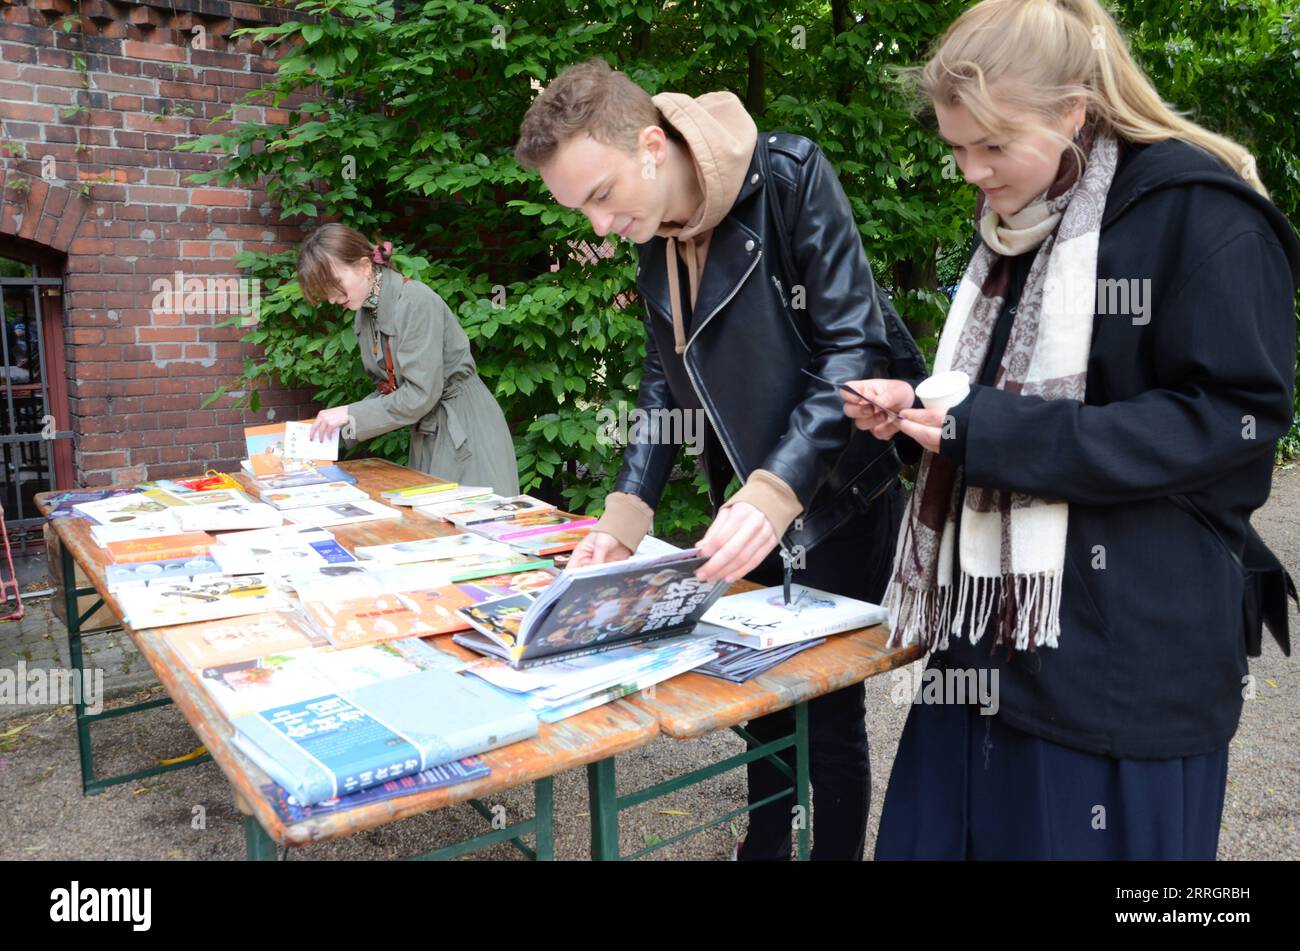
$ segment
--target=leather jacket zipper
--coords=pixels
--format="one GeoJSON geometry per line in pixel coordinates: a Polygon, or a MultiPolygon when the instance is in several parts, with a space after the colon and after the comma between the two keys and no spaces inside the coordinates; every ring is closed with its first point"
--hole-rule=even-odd
{"type": "MultiPolygon", "coordinates": [[[[739,477],[740,469],[731,450],[728,439],[722,427],[713,419],[689,361],[689,351],[691,345],[708,323],[721,309],[726,306],[744,284],[763,256],[763,252],[759,250],[751,264],[732,290],[703,320],[687,342],[683,355],[683,363],[695,394],[708,420],[718,435],[720,443],[735,474],[739,477]]],[[[792,557],[783,539],[778,537],[778,544],[781,550],[784,569],[784,589],[786,603],[790,601],[791,561],[792,557]]]]}

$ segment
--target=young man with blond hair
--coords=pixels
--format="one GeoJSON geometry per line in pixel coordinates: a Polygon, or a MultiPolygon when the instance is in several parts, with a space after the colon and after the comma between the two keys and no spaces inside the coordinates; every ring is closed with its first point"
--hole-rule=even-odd
{"type": "MultiPolygon", "coordinates": [[[[637,293],[646,310],[646,358],[636,406],[647,413],[695,413],[705,421],[702,459],[716,516],[698,546],[708,558],[699,577],[731,582],[747,575],[765,585],[787,581],[878,602],[884,593],[903,502],[892,445],[853,429],[834,390],[809,378],[804,369],[835,382],[891,375],[889,335],[906,334],[894,313],[884,311],[843,189],[821,150],[801,135],[763,133],[731,92],[651,95],[598,59],[566,69],[536,98],[523,121],[515,156],[524,167],[536,169],[557,202],[585,213],[599,236],[620,236],[636,244],[639,258],[637,293]],[[742,486],[723,498],[734,475],[742,486]]],[[[809,713],[816,858],[862,858],[870,790],[863,687],[859,683],[812,701],[809,713]]],[[[680,446],[663,437],[665,427],[627,445],[619,475],[597,526],[573,554],[574,567],[629,557],[649,528],[680,446]]],[[[789,795],[752,812],[741,859],[789,859],[794,802],[789,795]]],[[[771,763],[762,760],[749,766],[750,803],[774,794],[789,783],[771,763]]],[[[749,731],[762,743],[790,733],[794,717],[786,710],[750,722],[749,731]]]]}

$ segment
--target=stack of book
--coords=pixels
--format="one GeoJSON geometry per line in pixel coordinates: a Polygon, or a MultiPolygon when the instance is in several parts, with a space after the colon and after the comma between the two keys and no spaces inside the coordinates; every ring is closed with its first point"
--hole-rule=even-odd
{"type": "Polygon", "coordinates": [[[642,690],[714,660],[717,654],[712,638],[687,634],[648,643],[614,648],[594,654],[585,654],[526,669],[517,669],[500,660],[482,660],[471,665],[466,671],[520,698],[545,722],[555,722],[642,690]]]}

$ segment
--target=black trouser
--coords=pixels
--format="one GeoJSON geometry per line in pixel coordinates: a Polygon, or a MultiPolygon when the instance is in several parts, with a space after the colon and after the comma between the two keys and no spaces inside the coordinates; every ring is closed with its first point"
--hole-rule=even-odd
{"type": "MultiPolygon", "coordinates": [[[[862,860],[871,791],[863,684],[859,683],[812,700],[808,705],[810,772],[815,817],[813,860],[862,860]]],[[[887,586],[905,498],[898,480],[864,512],[858,514],[805,555],[805,568],[793,572],[793,580],[814,588],[879,603],[887,586]]],[[[795,798],[792,794],[751,812],[741,860],[789,860],[791,851],[795,798]]],[[[790,781],[767,759],[748,764],[749,803],[756,802],[790,785],[790,781]]],[[[794,711],[789,708],[750,721],[747,729],[758,742],[766,744],[794,732],[794,711]]],[[[782,571],[779,548],[748,577],[762,585],[781,585],[782,571]]],[[[779,754],[794,769],[794,750],[779,754]]]]}

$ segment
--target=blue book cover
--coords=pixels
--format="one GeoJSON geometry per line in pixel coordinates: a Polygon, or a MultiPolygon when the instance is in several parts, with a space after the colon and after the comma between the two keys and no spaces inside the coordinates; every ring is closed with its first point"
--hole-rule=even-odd
{"type": "Polygon", "coordinates": [[[344,797],[327,800],[315,805],[301,805],[284,789],[273,783],[263,785],[261,790],[282,820],[291,823],[376,802],[482,778],[490,774],[492,769],[480,758],[474,755],[451,763],[435,766],[416,774],[387,781],[380,785],[344,797]]]}
{"type": "Polygon", "coordinates": [[[234,744],[302,804],[314,804],[532,737],[538,732],[538,720],[528,706],[477,681],[446,670],[430,669],[404,677],[274,707],[234,718],[234,744]]]}

